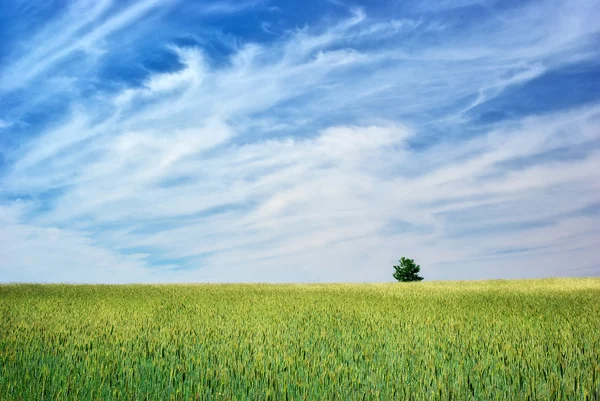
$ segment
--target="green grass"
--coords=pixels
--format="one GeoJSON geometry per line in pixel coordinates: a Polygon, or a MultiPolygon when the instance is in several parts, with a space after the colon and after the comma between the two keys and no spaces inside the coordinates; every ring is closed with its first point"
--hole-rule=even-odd
{"type": "Polygon", "coordinates": [[[0,285],[0,400],[287,400],[600,400],[600,279],[553,279],[545,280],[465,282],[427,282],[415,284],[314,285],[144,285],[112,286],[36,285],[0,285]]]}

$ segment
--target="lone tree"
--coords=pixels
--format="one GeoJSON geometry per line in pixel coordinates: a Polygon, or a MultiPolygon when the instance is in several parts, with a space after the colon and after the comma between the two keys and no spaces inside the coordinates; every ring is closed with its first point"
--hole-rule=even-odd
{"type": "Polygon", "coordinates": [[[405,282],[420,281],[424,278],[418,275],[420,271],[420,266],[415,264],[414,260],[403,257],[400,260],[400,265],[394,266],[395,272],[392,277],[401,282],[405,282]]]}

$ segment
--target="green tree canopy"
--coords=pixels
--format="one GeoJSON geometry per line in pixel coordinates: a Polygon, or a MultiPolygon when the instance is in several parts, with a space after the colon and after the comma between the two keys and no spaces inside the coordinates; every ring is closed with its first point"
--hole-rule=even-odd
{"type": "Polygon", "coordinates": [[[415,264],[413,259],[403,257],[399,260],[400,264],[396,266],[393,266],[395,270],[393,277],[397,280],[401,282],[421,281],[424,278],[418,275],[420,271],[420,266],[415,264]]]}

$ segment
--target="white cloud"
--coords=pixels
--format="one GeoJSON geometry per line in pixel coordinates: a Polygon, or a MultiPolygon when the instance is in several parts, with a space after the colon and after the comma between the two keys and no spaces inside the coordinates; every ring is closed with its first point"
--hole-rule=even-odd
{"type": "Polygon", "coordinates": [[[0,91],[6,91],[13,90],[25,85],[76,52],[80,51],[89,53],[94,52],[101,40],[127,26],[148,12],[157,5],[158,0],[146,0],[135,3],[114,16],[110,16],[97,26],[95,23],[102,19],[112,4],[111,0],[95,1],[80,0],[71,5],[66,15],[40,32],[32,41],[34,50],[26,52],[23,57],[14,63],[5,71],[0,80],[0,91]]]}
{"type": "Polygon", "coordinates": [[[10,127],[12,124],[13,123],[0,119],[0,130],[10,127]]]}
{"type": "Polygon", "coordinates": [[[71,231],[54,228],[46,228],[18,222],[20,216],[28,207],[20,202],[10,207],[0,205],[0,258],[2,262],[0,269],[0,282],[24,281],[33,282],[45,281],[60,282],[106,283],[111,282],[149,282],[156,281],[151,270],[145,267],[143,260],[146,255],[122,255],[93,244],[85,235],[71,231]]]}

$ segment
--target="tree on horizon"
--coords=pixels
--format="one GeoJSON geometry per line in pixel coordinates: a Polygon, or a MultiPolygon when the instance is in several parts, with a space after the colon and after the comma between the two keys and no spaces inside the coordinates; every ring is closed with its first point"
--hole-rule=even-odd
{"type": "Polygon", "coordinates": [[[418,275],[420,271],[420,265],[416,265],[413,259],[402,257],[399,265],[393,266],[395,270],[393,276],[397,281],[401,282],[405,282],[422,281],[424,278],[418,275]]]}

